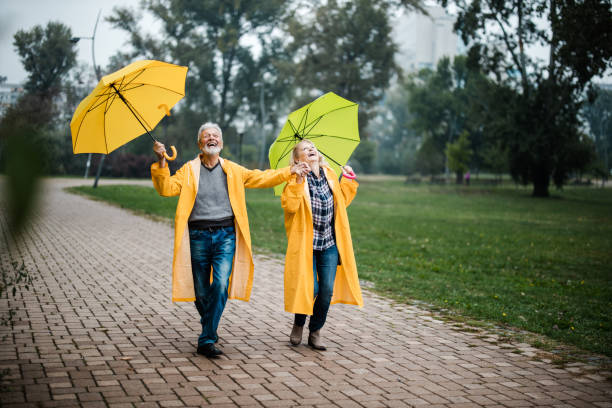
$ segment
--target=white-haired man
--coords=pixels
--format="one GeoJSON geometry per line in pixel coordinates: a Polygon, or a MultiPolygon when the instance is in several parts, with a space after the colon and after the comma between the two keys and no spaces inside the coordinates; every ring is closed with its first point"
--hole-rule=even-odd
{"type": "Polygon", "coordinates": [[[217,124],[208,122],[198,129],[198,144],[201,152],[199,156],[182,166],[172,177],[164,159],[165,146],[157,141],[152,148],[160,160],[151,166],[151,175],[155,189],[162,196],[179,196],[176,212],[172,288],[172,301],[194,301],[201,318],[202,331],[198,339],[197,353],[210,358],[223,354],[214,344],[218,341],[217,330],[227,299],[249,300],[253,281],[253,262],[244,188],[269,188],[289,180],[292,174],[305,175],[309,170],[306,166],[298,165],[277,170],[250,170],[219,156],[223,146],[222,130],[217,124]]]}

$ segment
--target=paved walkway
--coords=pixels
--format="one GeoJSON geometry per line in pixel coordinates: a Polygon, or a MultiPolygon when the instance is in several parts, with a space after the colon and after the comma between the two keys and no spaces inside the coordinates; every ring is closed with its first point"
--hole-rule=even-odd
{"type": "MultiPolygon", "coordinates": [[[[170,303],[170,268],[173,234],[171,225],[135,216],[127,211],[63,192],[60,188],[80,181],[61,179],[47,181],[43,207],[37,211],[35,228],[28,229],[21,244],[8,246],[6,211],[0,207],[0,265],[6,269],[12,261],[24,262],[28,271],[38,278],[29,292],[20,291],[10,305],[18,310],[12,328],[0,331],[6,338],[0,345],[0,368],[10,368],[10,386],[0,394],[0,404],[9,407],[144,407],[221,406],[284,407],[299,405],[327,407],[494,406],[612,407],[612,383],[584,367],[561,369],[534,357],[537,351],[526,345],[499,345],[494,336],[461,331],[416,307],[401,305],[365,292],[365,308],[334,305],[323,333],[329,347],[327,352],[316,352],[305,346],[291,347],[287,341],[292,319],[282,308],[282,262],[261,256],[256,258],[255,283],[251,303],[229,301],[220,326],[220,344],[226,355],[215,361],[196,355],[194,346],[200,325],[194,305],[170,303]]],[[[6,312],[7,301],[1,300],[0,308],[6,312]]]]}

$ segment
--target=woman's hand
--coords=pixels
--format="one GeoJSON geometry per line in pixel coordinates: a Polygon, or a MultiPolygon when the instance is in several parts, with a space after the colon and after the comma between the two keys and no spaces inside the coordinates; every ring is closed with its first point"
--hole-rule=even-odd
{"type": "Polygon", "coordinates": [[[291,174],[296,174],[296,182],[299,184],[303,182],[303,179],[308,172],[310,172],[310,167],[307,163],[303,162],[299,162],[291,167],[291,174]]]}
{"type": "Polygon", "coordinates": [[[349,179],[354,179],[356,176],[351,166],[345,165],[347,166],[343,166],[342,169],[343,176],[349,179]]]}

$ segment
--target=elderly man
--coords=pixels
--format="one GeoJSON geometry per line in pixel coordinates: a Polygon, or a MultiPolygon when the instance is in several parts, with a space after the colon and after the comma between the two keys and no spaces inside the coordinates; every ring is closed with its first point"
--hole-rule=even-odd
{"type": "Polygon", "coordinates": [[[307,166],[299,165],[277,170],[249,170],[228,160],[220,158],[219,154],[223,147],[222,131],[216,123],[204,123],[198,131],[198,143],[201,154],[181,167],[172,177],[164,159],[165,146],[157,141],[152,148],[160,160],[151,166],[151,175],[155,189],[162,196],[179,196],[175,218],[175,230],[172,287],[172,301],[194,301],[201,318],[202,331],[198,339],[197,353],[210,358],[223,354],[214,344],[218,341],[217,330],[221,316],[228,298],[248,301],[251,293],[254,270],[244,188],[268,188],[289,180],[292,174],[305,175],[308,171],[307,166]]]}

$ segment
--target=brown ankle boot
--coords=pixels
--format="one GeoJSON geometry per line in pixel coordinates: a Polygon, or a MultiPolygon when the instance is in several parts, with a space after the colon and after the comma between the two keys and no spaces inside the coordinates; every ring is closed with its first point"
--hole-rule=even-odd
{"type": "Polygon", "coordinates": [[[314,349],[323,351],[327,349],[326,348],[321,342],[320,335],[320,329],[314,332],[309,332],[308,345],[314,349]]]}
{"type": "Polygon", "coordinates": [[[290,343],[295,346],[299,345],[301,343],[303,330],[303,326],[298,326],[294,324],[290,335],[290,343]]]}

